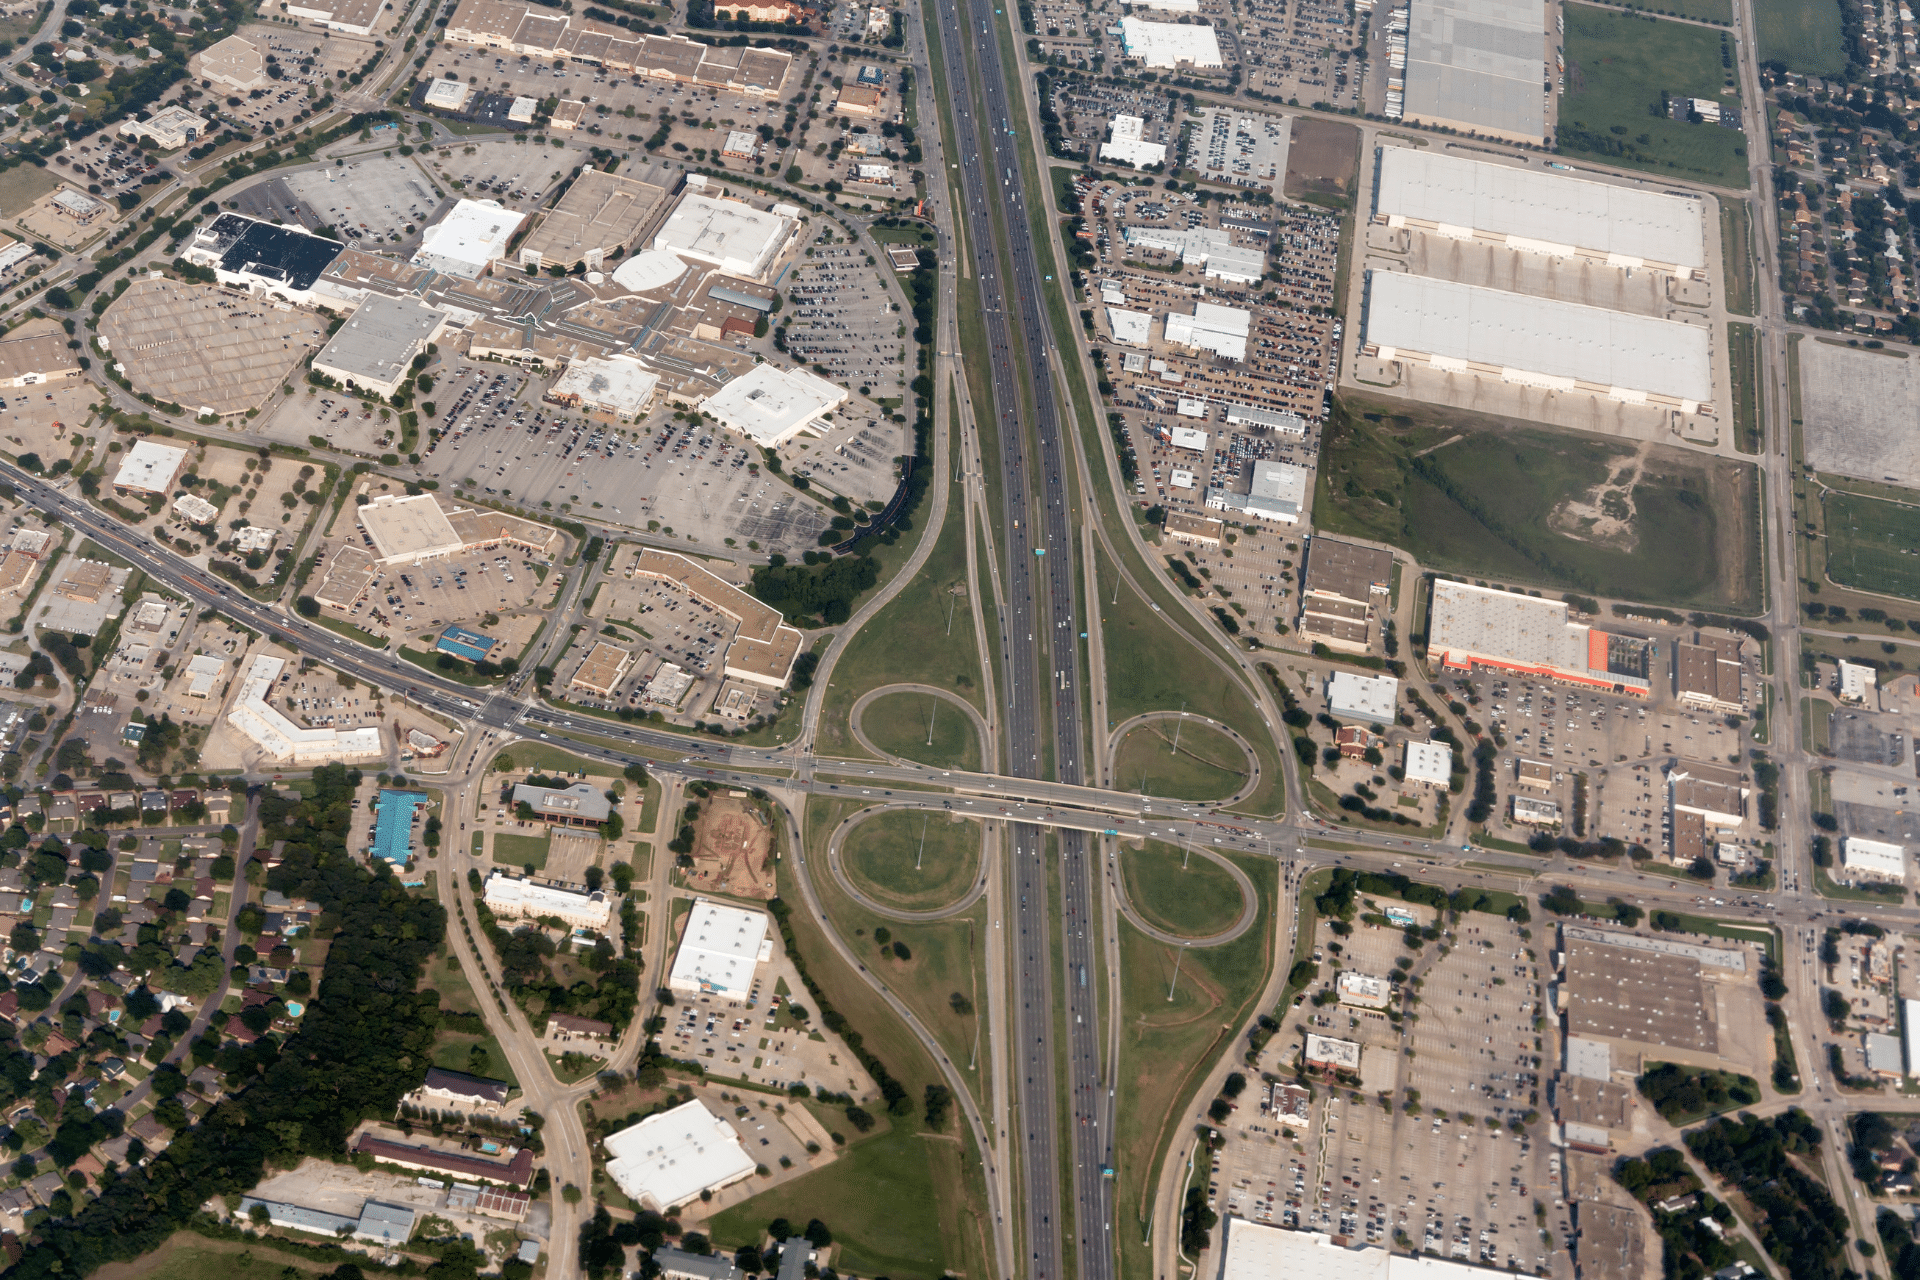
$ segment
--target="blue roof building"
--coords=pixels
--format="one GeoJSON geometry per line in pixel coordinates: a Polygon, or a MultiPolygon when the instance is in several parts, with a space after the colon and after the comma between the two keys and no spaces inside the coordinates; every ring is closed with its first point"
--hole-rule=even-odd
{"type": "Polygon", "coordinates": [[[397,867],[403,867],[411,857],[412,824],[416,809],[428,803],[430,798],[421,793],[383,789],[380,793],[378,814],[373,847],[374,856],[388,861],[397,867]]]}

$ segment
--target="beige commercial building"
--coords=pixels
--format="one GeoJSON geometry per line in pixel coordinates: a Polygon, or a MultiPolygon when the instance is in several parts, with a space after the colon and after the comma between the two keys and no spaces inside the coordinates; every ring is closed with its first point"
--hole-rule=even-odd
{"type": "Polygon", "coordinates": [[[800,631],[784,622],[779,612],[681,554],[646,548],[641,553],[633,573],[642,577],[675,583],[694,597],[735,621],[737,630],[725,657],[725,676],[776,690],[786,684],[803,638],[800,631]]]}
{"type": "Polygon", "coordinates": [[[582,661],[570,683],[572,688],[610,697],[632,662],[632,653],[615,645],[603,641],[597,642],[582,661]]]}
{"type": "Polygon", "coordinates": [[[14,388],[79,378],[81,374],[76,352],[69,348],[65,334],[49,334],[0,340],[0,387],[14,388]]]}
{"type": "Polygon", "coordinates": [[[505,544],[548,559],[557,552],[562,540],[557,530],[522,518],[480,508],[442,508],[435,495],[428,493],[408,497],[386,494],[359,508],[359,522],[376,547],[377,563],[384,565],[417,564],[467,551],[482,550],[505,544]]]}
{"type": "Polygon", "coordinates": [[[583,170],[553,208],[538,221],[518,248],[518,261],[522,266],[571,268],[583,262],[588,270],[600,270],[608,259],[642,247],[666,203],[667,190],[645,182],[589,167],[583,170]]]}
{"type": "Polygon", "coordinates": [[[1305,578],[1302,589],[1302,609],[1298,624],[1301,634],[1345,652],[1366,653],[1371,648],[1376,608],[1385,605],[1389,596],[1393,558],[1390,552],[1317,536],[1307,545],[1305,578]]]}
{"type": "Polygon", "coordinates": [[[1677,700],[1684,705],[1718,714],[1735,715],[1745,709],[1744,681],[1745,667],[1740,639],[1733,636],[1718,636],[1696,633],[1691,640],[1681,640],[1674,645],[1674,683],[1677,700]]]}
{"type": "Polygon", "coordinates": [[[777,50],[703,44],[680,36],[637,35],[612,24],[577,17],[522,0],[462,0],[446,27],[446,38],[453,43],[473,44],[535,57],[570,58],[641,77],[725,89],[756,96],[772,97],[778,95],[790,72],[793,56],[777,50]]]}
{"type": "Polygon", "coordinates": [[[220,40],[192,58],[189,64],[189,73],[208,83],[243,92],[266,87],[271,81],[266,72],[263,56],[255,44],[237,35],[220,40]]]}

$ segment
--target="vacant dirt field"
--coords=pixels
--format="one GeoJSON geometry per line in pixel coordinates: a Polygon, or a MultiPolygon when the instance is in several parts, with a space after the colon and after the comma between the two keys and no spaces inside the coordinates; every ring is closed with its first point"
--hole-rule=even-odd
{"type": "Polygon", "coordinates": [[[1310,194],[1350,198],[1358,161],[1359,132],[1352,126],[1302,116],[1294,118],[1283,193],[1290,199],[1300,199],[1310,194]]]}
{"type": "Polygon", "coordinates": [[[708,800],[697,826],[692,877],[698,886],[738,896],[769,899],[775,896],[773,869],[770,856],[770,833],[748,799],[722,796],[708,800]]]}

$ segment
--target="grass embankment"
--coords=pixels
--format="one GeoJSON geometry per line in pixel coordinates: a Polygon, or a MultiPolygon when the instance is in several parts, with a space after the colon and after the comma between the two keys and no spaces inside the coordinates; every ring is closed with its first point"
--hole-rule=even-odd
{"type": "Polygon", "coordinates": [[[1339,402],[1325,432],[1314,507],[1322,529],[1392,543],[1406,549],[1421,566],[1647,602],[1751,614],[1761,601],[1757,472],[1751,464],[1569,431],[1548,431],[1504,419],[1347,397],[1339,402]],[[1684,558],[1668,554],[1675,545],[1694,549],[1684,558]]]}
{"type": "MultiPolygon", "coordinates": [[[[919,1104],[926,1086],[942,1079],[918,1040],[856,972],[837,957],[817,920],[804,911],[791,877],[792,859],[777,864],[782,899],[796,906],[790,917],[797,954],[827,1000],[863,1038],[865,1048],[886,1065],[914,1103],[913,1114],[893,1117],[889,1129],[855,1141],[835,1163],[735,1205],[709,1221],[713,1239],[728,1249],[760,1239],[769,1220],[780,1215],[801,1223],[817,1216],[832,1228],[838,1248],[836,1266],[855,1273],[933,1279],[948,1273],[986,1275],[991,1269],[991,1250],[980,1157],[957,1114],[949,1118],[945,1134],[926,1134],[920,1125],[919,1104]]],[[[810,850],[852,807],[840,802],[809,803],[806,819],[810,850]]],[[[918,962],[930,964],[934,947],[916,925],[905,934],[918,962]]],[[[819,885],[825,906],[839,909],[831,882],[819,885]]],[[[895,988],[902,999],[914,1004],[906,990],[895,988]]]]}
{"type": "Polygon", "coordinates": [[[873,900],[900,910],[934,911],[962,898],[977,877],[981,859],[982,830],[979,823],[934,813],[886,812],[865,819],[848,832],[841,846],[841,862],[854,884],[873,900]]]}
{"type": "Polygon", "coordinates": [[[1251,877],[1261,900],[1256,924],[1232,942],[1215,948],[1177,948],[1154,942],[1122,920],[1120,926],[1122,1016],[1115,1151],[1133,1155],[1117,1163],[1116,1210],[1121,1222],[1119,1249],[1123,1274],[1129,1277],[1151,1276],[1150,1246],[1142,1237],[1147,1205],[1169,1146],[1182,1131],[1175,1118],[1182,1116],[1194,1089],[1223,1051],[1238,1052],[1235,1036],[1246,1021],[1274,963],[1272,920],[1277,869],[1269,860],[1228,854],[1251,877]]]}
{"type": "Polygon", "coordinates": [[[1228,725],[1254,746],[1261,774],[1257,787],[1235,808],[1251,814],[1278,814],[1285,806],[1284,786],[1270,736],[1241,681],[1209,656],[1195,651],[1195,642],[1174,631],[1155,610],[1115,574],[1111,561],[1099,556],[1100,598],[1096,603],[1102,615],[1105,644],[1109,729],[1138,715],[1156,711],[1186,711],[1228,725]]]}
{"type": "MultiPolygon", "coordinates": [[[[868,704],[862,712],[860,728],[878,749],[892,755],[938,768],[977,771],[981,766],[981,747],[975,729],[963,710],[935,694],[902,690],[881,695],[868,704]]],[[[971,633],[971,619],[961,617],[971,633]]]]}
{"type": "Polygon", "coordinates": [[[1191,716],[1181,721],[1156,720],[1129,730],[1117,749],[1114,767],[1115,788],[1161,797],[1197,801],[1218,801],[1234,795],[1246,782],[1249,764],[1246,753],[1231,738],[1204,722],[1191,716]]]}
{"type": "Polygon", "coordinates": [[[1122,844],[1119,859],[1129,901],[1153,925],[1175,935],[1196,938],[1214,936],[1236,922],[1244,905],[1239,888],[1225,870],[1205,856],[1193,856],[1185,849],[1150,839],[1137,848],[1122,844]]]}
{"type": "MultiPolygon", "coordinates": [[[[980,683],[980,665],[967,590],[964,497],[957,487],[950,492],[946,515],[930,554],[918,572],[851,638],[834,667],[832,686],[823,704],[819,734],[819,748],[830,752],[863,754],[848,729],[852,704],[867,691],[894,683],[920,683],[954,691],[984,712],[980,683]]],[[[875,717],[869,712],[866,728],[871,735],[875,717]]]]}
{"type": "Polygon", "coordinates": [[[1563,6],[1567,88],[1559,109],[1558,151],[1568,156],[1586,156],[1606,164],[1662,172],[1744,191],[1749,180],[1745,133],[1712,123],[1691,123],[1660,114],[1663,93],[1718,102],[1724,111],[1739,111],[1739,98],[1732,85],[1731,61],[1723,61],[1723,52],[1732,50],[1730,34],[1689,25],[1572,3],[1563,6]]]}

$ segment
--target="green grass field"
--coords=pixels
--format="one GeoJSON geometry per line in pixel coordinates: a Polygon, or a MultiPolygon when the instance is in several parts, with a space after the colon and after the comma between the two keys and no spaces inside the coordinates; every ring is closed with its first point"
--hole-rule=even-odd
{"type": "Polygon", "coordinates": [[[22,164],[5,171],[0,177],[0,216],[12,218],[24,213],[37,199],[55,189],[59,184],[54,170],[22,164]]]}
{"type": "Polygon", "coordinates": [[[769,1222],[779,1216],[803,1224],[818,1217],[835,1236],[835,1267],[860,1274],[936,1278],[947,1272],[947,1254],[935,1220],[937,1189],[930,1160],[933,1149],[951,1144],[902,1126],[856,1142],[833,1163],[739,1203],[714,1216],[707,1225],[713,1239],[732,1248],[761,1241],[769,1222]]]}
{"type": "Polygon", "coordinates": [[[1778,61],[1791,71],[1823,77],[1838,76],[1847,66],[1843,37],[1842,18],[1837,0],[1754,0],[1758,57],[1763,61],[1778,61]]]}
{"type": "Polygon", "coordinates": [[[1746,614],[1758,608],[1757,479],[1753,466],[1653,445],[1631,490],[1630,540],[1602,541],[1573,536],[1586,526],[1556,517],[1556,509],[1626,471],[1635,447],[1617,440],[1563,430],[1550,431],[1505,421],[1405,405],[1377,412],[1364,400],[1339,401],[1325,431],[1315,504],[1316,520],[1327,533],[1347,533],[1400,545],[1427,567],[1659,604],[1705,607],[1746,614]],[[1690,548],[1684,557],[1669,554],[1676,545],[1690,548]]]}
{"type": "Polygon", "coordinates": [[[1183,848],[1149,839],[1138,849],[1122,845],[1120,860],[1130,902],[1156,927],[1181,936],[1199,938],[1218,934],[1238,920],[1243,904],[1241,892],[1227,871],[1203,856],[1188,856],[1183,848]]]}
{"type": "Polygon", "coordinates": [[[1727,86],[1731,72],[1721,59],[1723,32],[1576,4],[1564,5],[1567,92],[1561,103],[1558,148],[1562,154],[1590,156],[1612,165],[1667,173],[1744,190],[1749,178],[1743,132],[1708,123],[1694,124],[1670,119],[1662,110],[1662,93],[1714,100],[1735,108],[1739,97],[1727,86]]]}
{"type": "Polygon", "coordinates": [[[494,833],[492,857],[493,862],[517,868],[530,865],[537,869],[545,868],[550,848],[550,836],[544,834],[537,837],[506,833],[494,833]]]}
{"type": "Polygon", "coordinates": [[[981,831],[978,823],[952,820],[944,815],[888,812],[867,819],[851,829],[841,847],[842,862],[854,884],[878,902],[901,909],[921,911],[938,909],[961,898],[973,881],[980,863],[981,831]]]}
{"type": "Polygon", "coordinates": [[[443,1030],[437,1039],[433,1053],[433,1065],[446,1069],[467,1072],[473,1072],[472,1051],[477,1044],[489,1055],[486,1069],[475,1073],[488,1078],[506,1081],[518,1088],[519,1082],[497,1039],[491,1035],[480,1037],[443,1030]]]}
{"type": "MultiPolygon", "coordinates": [[[[511,760],[513,768],[525,768],[547,772],[569,772],[584,773],[591,777],[617,778],[619,770],[606,762],[591,761],[545,743],[522,741],[513,743],[503,754],[511,760]]],[[[492,768],[496,771],[505,771],[500,768],[500,757],[496,755],[492,768]]]]}
{"type": "Polygon", "coordinates": [[[1753,271],[1751,241],[1751,223],[1749,207],[1744,201],[1723,198],[1719,201],[1727,311],[1736,315],[1751,315],[1753,307],[1753,271]]]}
{"type": "Polygon", "coordinates": [[[1262,763],[1262,783],[1238,808],[1251,813],[1276,813],[1285,805],[1284,787],[1268,730],[1264,727],[1245,688],[1218,664],[1196,652],[1193,642],[1173,630],[1170,623],[1124,583],[1118,582],[1111,560],[1099,556],[1101,611],[1105,642],[1109,729],[1138,715],[1154,711],[1188,711],[1231,726],[1256,747],[1262,763]]]}
{"type": "Polygon", "coordinates": [[[981,748],[975,730],[963,711],[941,698],[925,693],[901,691],[879,696],[864,709],[861,727],[873,744],[887,753],[937,768],[976,771],[981,767],[981,748]]]}
{"type": "MultiPolygon", "coordinates": [[[[833,682],[821,712],[819,745],[831,751],[861,753],[849,732],[848,719],[853,703],[867,691],[892,683],[915,682],[950,689],[984,710],[980,686],[980,663],[966,586],[966,549],[963,504],[957,492],[950,498],[945,521],[927,561],[899,593],[854,635],[834,667],[833,682]]],[[[869,714],[867,722],[869,734],[875,721],[869,714]]]]}
{"type": "Polygon", "coordinates": [[[1762,442],[1758,385],[1756,376],[1757,335],[1753,325],[1731,321],[1727,326],[1730,384],[1732,393],[1736,446],[1740,453],[1755,454],[1761,452],[1762,442]]]}
{"type": "Polygon", "coordinates": [[[1172,1122],[1200,1079],[1244,1024],[1273,964],[1271,916],[1276,877],[1275,866],[1265,858],[1230,856],[1252,879],[1261,898],[1259,922],[1234,941],[1220,947],[1181,949],[1155,943],[1123,920],[1118,926],[1121,937],[1121,1011],[1116,1150],[1134,1154],[1119,1164],[1114,1210],[1122,1246],[1122,1274],[1152,1276],[1151,1269],[1141,1270],[1147,1251],[1142,1240],[1151,1188],[1168,1143],[1185,1135],[1172,1122]]]}
{"type": "Polygon", "coordinates": [[[1920,505],[1907,505],[1829,488],[1822,501],[1827,575],[1839,584],[1920,601],[1920,505]]]}
{"type": "Polygon", "coordinates": [[[1623,7],[1728,26],[1732,23],[1732,0],[1629,0],[1623,7]]]}
{"type": "Polygon", "coordinates": [[[129,1263],[109,1264],[93,1274],[105,1280],[280,1280],[289,1269],[318,1275],[330,1271],[339,1264],[277,1249],[258,1240],[214,1240],[183,1230],[167,1240],[157,1249],[129,1263]]]}
{"type": "Polygon", "coordinates": [[[1182,722],[1154,721],[1129,731],[1118,748],[1115,760],[1116,787],[1153,796],[1209,802],[1230,797],[1244,785],[1248,767],[1247,756],[1232,739],[1208,724],[1190,718],[1182,722]],[[1178,751],[1174,750],[1176,726],[1178,731],[1178,751]]]}

